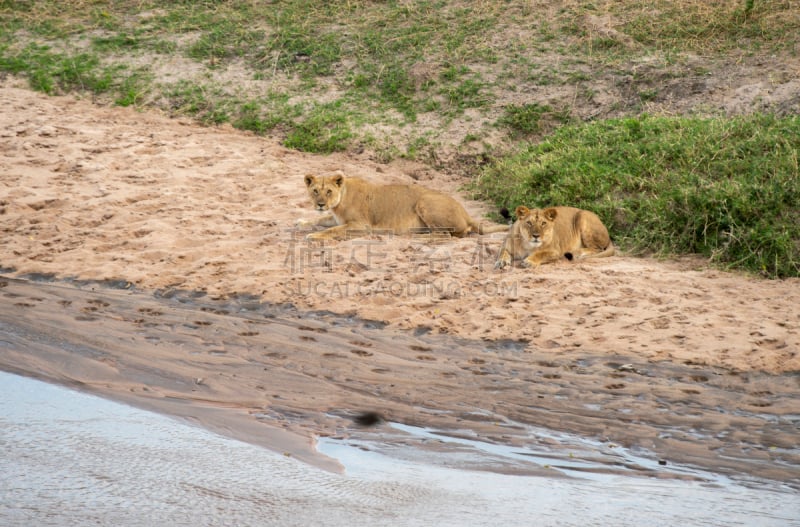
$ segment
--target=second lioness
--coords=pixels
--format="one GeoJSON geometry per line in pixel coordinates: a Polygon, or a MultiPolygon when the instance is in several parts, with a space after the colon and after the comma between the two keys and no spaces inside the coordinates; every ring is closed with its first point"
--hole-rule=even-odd
{"type": "Polygon", "coordinates": [[[343,239],[354,232],[381,229],[390,231],[395,234],[404,234],[417,231],[444,231],[460,238],[474,232],[481,234],[509,230],[507,225],[483,224],[471,218],[462,205],[450,196],[421,186],[397,184],[387,185],[376,185],[356,177],[346,177],[340,173],[329,176],[306,175],[304,179],[309,194],[317,210],[330,212],[312,223],[301,220],[300,224],[322,226],[330,228],[307,235],[311,239],[343,239]]]}
{"type": "Polygon", "coordinates": [[[502,268],[512,264],[516,260],[521,260],[524,266],[536,266],[566,258],[575,259],[605,257],[613,255],[615,251],[607,230],[597,215],[590,211],[569,207],[552,207],[544,209],[530,209],[520,205],[516,210],[517,220],[512,227],[501,248],[495,267],[502,268]]]}

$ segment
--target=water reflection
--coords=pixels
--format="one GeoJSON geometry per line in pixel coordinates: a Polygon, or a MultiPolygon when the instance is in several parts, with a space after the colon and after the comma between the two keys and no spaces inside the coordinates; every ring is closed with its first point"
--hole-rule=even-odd
{"type": "Polygon", "coordinates": [[[38,381],[0,372],[0,526],[54,525],[219,525],[334,526],[525,525],[552,526],[733,525],[774,526],[800,525],[797,495],[775,488],[754,489],[732,484],[712,484],[609,475],[601,480],[532,477],[460,470],[389,457],[345,442],[328,440],[321,442],[323,452],[340,460],[348,469],[344,475],[322,471],[275,452],[222,437],[172,419],[38,381]]]}

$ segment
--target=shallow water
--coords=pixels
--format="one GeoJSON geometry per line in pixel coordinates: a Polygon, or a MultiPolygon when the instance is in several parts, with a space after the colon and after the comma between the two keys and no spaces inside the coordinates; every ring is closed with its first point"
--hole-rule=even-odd
{"type": "MultiPolygon", "coordinates": [[[[0,526],[50,525],[324,525],[328,526],[421,525],[573,525],[800,526],[800,500],[797,493],[770,483],[754,488],[714,477],[708,482],[652,479],[614,474],[586,475],[571,470],[568,477],[515,476],[483,471],[468,471],[420,461],[410,452],[387,456],[365,443],[326,439],[319,444],[322,452],[340,460],[346,468],[345,475],[327,472],[263,448],[223,437],[180,421],[46,383],[0,371],[0,526]]],[[[462,441],[411,427],[394,426],[400,432],[441,441],[462,441]]],[[[492,447],[484,454],[505,457],[531,454],[492,447]]],[[[476,456],[475,444],[464,442],[476,456]]]]}

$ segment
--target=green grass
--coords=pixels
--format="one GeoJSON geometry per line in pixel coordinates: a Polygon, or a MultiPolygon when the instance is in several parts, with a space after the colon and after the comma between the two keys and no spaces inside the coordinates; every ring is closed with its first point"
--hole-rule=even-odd
{"type": "Polygon", "coordinates": [[[526,137],[538,134],[546,130],[548,131],[553,127],[553,123],[557,124],[564,124],[570,121],[569,110],[556,111],[550,105],[534,103],[519,105],[509,105],[504,110],[504,115],[496,122],[500,126],[508,128],[515,137],[526,137]]]}
{"type": "Polygon", "coordinates": [[[644,116],[562,127],[542,143],[523,147],[515,155],[498,160],[486,169],[473,188],[480,197],[494,201],[499,207],[569,205],[596,211],[605,222],[616,242],[625,250],[635,253],[653,253],[661,255],[702,254],[724,267],[743,269],[772,277],[800,276],[800,170],[797,163],[800,150],[800,117],[779,119],[768,115],[711,119],[654,117],[644,116]]]}
{"type": "Polygon", "coordinates": [[[123,64],[102,65],[99,56],[89,53],[66,54],[54,51],[47,45],[39,45],[31,43],[12,56],[4,54],[0,55],[0,70],[15,73],[25,73],[33,89],[49,94],[72,91],[88,92],[93,94],[112,93],[120,96],[121,105],[126,101],[125,96],[138,82],[131,77],[138,74],[123,64]]]}
{"type": "Polygon", "coordinates": [[[340,103],[314,105],[304,113],[302,120],[295,123],[292,129],[287,134],[285,143],[287,147],[309,152],[328,153],[345,150],[353,136],[350,126],[347,112],[343,110],[340,103]]]}

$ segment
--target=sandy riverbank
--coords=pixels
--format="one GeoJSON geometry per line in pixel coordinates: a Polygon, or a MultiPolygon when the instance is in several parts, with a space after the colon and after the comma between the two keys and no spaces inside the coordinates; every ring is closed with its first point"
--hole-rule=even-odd
{"type": "MultiPolygon", "coordinates": [[[[748,471],[775,478],[797,478],[796,427],[791,421],[800,367],[800,280],[767,281],[709,269],[698,260],[662,261],[621,256],[600,261],[497,272],[492,267],[502,235],[463,239],[377,236],[311,247],[293,227],[296,219],[314,217],[302,184],[302,175],[340,170],[381,182],[415,182],[456,194],[460,182],[414,164],[380,165],[366,159],[309,155],[287,150],[269,139],[120,108],[100,108],[72,98],[50,98],[8,85],[0,88],[0,265],[6,278],[0,312],[6,333],[0,355],[5,369],[79,385],[107,395],[154,404],[231,410],[249,420],[267,422],[302,436],[349,434],[350,413],[373,408],[400,422],[475,430],[493,441],[519,441],[513,422],[533,423],[652,450],[676,458],[748,471]],[[66,278],[105,282],[108,287],[64,284],[66,278]],[[17,278],[48,278],[47,286],[17,278]]],[[[486,209],[466,200],[468,210],[477,217],[486,209]]]]}

